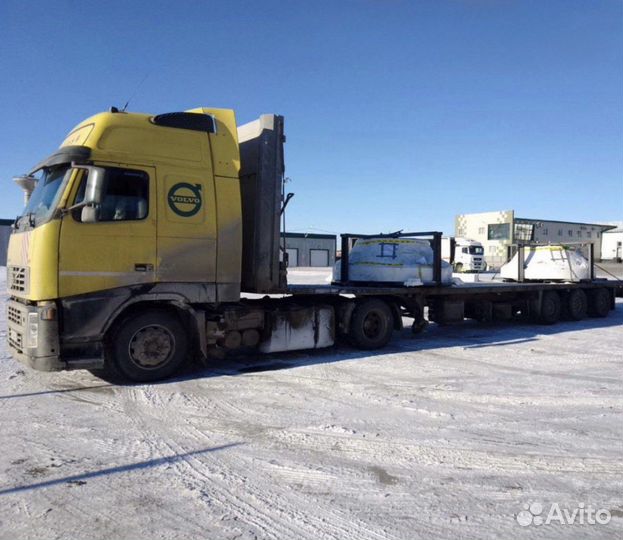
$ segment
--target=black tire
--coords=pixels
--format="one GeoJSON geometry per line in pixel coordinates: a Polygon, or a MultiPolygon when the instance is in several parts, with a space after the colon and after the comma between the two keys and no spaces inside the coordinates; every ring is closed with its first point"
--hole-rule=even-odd
{"type": "Polygon", "coordinates": [[[365,350],[372,350],[382,348],[388,343],[391,338],[393,330],[393,317],[392,312],[387,303],[379,299],[372,298],[359,302],[352,315],[349,328],[349,337],[352,344],[356,347],[365,350]]]}
{"type": "Polygon", "coordinates": [[[561,314],[562,306],[560,296],[556,291],[545,291],[543,294],[541,306],[541,311],[539,317],[539,322],[543,324],[553,324],[559,321],[561,314]]]}
{"type": "Polygon", "coordinates": [[[565,312],[566,318],[576,321],[586,318],[588,307],[588,301],[586,293],[581,289],[575,289],[570,291],[566,299],[565,312]]]}
{"type": "Polygon", "coordinates": [[[106,363],[110,372],[120,375],[124,379],[136,382],[148,382],[160,380],[169,377],[179,370],[188,358],[190,349],[188,336],[179,318],[174,314],[164,310],[151,310],[129,316],[117,324],[107,347],[106,363]]]}
{"type": "Polygon", "coordinates": [[[604,288],[597,288],[589,291],[588,306],[588,314],[592,317],[598,317],[602,318],[607,316],[610,310],[611,300],[610,294],[608,290],[604,288]]]}

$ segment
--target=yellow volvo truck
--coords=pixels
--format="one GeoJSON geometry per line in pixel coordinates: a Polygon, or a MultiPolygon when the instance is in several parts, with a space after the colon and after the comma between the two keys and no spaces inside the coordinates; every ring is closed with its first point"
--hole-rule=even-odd
{"type": "Polygon", "coordinates": [[[362,349],[384,347],[405,316],[414,318],[414,332],[425,327],[424,308],[428,306],[429,320],[444,323],[475,319],[535,317],[550,324],[565,314],[576,320],[590,314],[604,317],[613,306],[618,283],[591,279],[583,283],[537,283],[445,285],[441,282],[441,233],[411,233],[429,238],[435,252],[434,281],[415,288],[393,283],[355,283],[348,277],[348,254],[354,235],[343,235],[341,278],[325,286],[288,286],[279,220],[284,208],[284,119],[277,115],[264,115],[249,124],[237,126],[233,110],[202,108],[157,115],[121,112],[113,108],[84,120],[68,134],[58,150],[16,181],[25,191],[29,202],[15,223],[8,250],[7,285],[10,296],[7,309],[9,347],[14,357],[36,369],[50,371],[68,369],[105,369],[128,380],[152,381],[172,375],[190,359],[242,348],[266,353],[331,346],[340,334],[362,349]],[[258,293],[255,299],[241,297],[241,293],[258,293]]]}

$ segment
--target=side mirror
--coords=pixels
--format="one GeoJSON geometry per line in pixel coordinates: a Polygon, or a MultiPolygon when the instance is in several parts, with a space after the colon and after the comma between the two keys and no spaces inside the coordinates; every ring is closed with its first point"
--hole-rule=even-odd
{"type": "Polygon", "coordinates": [[[85,169],[88,173],[84,198],[81,204],[88,205],[97,205],[102,203],[104,192],[105,173],[106,172],[104,168],[92,166],[74,166],[74,168],[78,168],[85,169]]]}
{"type": "Polygon", "coordinates": [[[94,206],[84,206],[81,211],[81,223],[96,223],[98,220],[98,209],[94,206]]]}
{"type": "Polygon", "coordinates": [[[87,176],[84,197],[80,202],[64,210],[65,213],[81,208],[92,208],[94,212],[83,212],[83,215],[88,216],[85,222],[93,222],[97,220],[96,217],[95,207],[101,204],[104,198],[105,186],[105,177],[106,171],[104,168],[87,165],[79,165],[72,163],[72,169],[82,169],[87,171],[87,176]]]}

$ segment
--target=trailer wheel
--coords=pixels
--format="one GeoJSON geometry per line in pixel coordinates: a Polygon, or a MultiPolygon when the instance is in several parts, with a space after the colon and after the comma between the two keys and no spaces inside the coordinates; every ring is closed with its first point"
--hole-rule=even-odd
{"type": "Polygon", "coordinates": [[[172,313],[162,310],[154,310],[127,317],[118,324],[110,342],[110,357],[105,360],[114,365],[115,370],[126,379],[137,382],[147,382],[159,380],[170,376],[178,370],[187,360],[189,351],[189,342],[187,334],[179,319],[172,313]]]}
{"type": "Polygon", "coordinates": [[[604,288],[597,288],[589,291],[588,314],[593,317],[606,317],[610,309],[611,298],[608,290],[604,288]]]}
{"type": "Polygon", "coordinates": [[[541,305],[541,310],[539,320],[542,324],[555,324],[560,318],[562,305],[559,294],[555,291],[547,291],[543,293],[541,305]]]}
{"type": "Polygon", "coordinates": [[[574,289],[567,295],[565,314],[569,319],[577,321],[584,319],[587,315],[588,301],[586,293],[581,289],[574,289]]]}
{"type": "Polygon", "coordinates": [[[381,348],[387,344],[391,338],[393,330],[393,318],[391,310],[387,303],[379,299],[372,298],[363,301],[356,306],[351,319],[349,327],[349,337],[352,344],[358,348],[366,350],[371,350],[381,348]]]}

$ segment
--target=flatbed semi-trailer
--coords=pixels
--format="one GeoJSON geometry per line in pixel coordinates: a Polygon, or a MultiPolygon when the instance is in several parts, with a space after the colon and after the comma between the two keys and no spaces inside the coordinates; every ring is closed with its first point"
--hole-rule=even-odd
{"type": "Polygon", "coordinates": [[[385,345],[406,316],[413,319],[413,331],[421,331],[429,320],[441,323],[459,322],[467,318],[481,320],[531,318],[550,325],[561,318],[580,319],[586,316],[606,317],[623,288],[620,281],[592,279],[576,283],[497,283],[441,284],[441,232],[406,233],[428,239],[434,255],[433,281],[414,288],[398,283],[356,283],[349,278],[349,235],[344,235],[340,277],[331,285],[289,285],[280,225],[287,198],[284,194],[283,117],[268,114],[238,128],[232,110],[202,108],[184,112],[153,115],[120,112],[115,109],[88,118],[73,129],[57,151],[34,167],[30,174],[15,179],[30,198],[22,215],[16,220],[8,249],[7,286],[10,297],[7,305],[8,343],[13,357],[36,369],[50,371],[68,369],[106,370],[128,380],[149,381],[171,376],[193,357],[206,359],[233,350],[268,352],[327,347],[343,336],[357,347],[374,350],[385,345]]]}
{"type": "Polygon", "coordinates": [[[425,307],[440,307],[439,302],[464,304],[453,306],[454,311],[445,310],[442,314],[435,315],[433,320],[440,323],[459,322],[466,318],[471,318],[483,321],[496,319],[507,320],[514,318],[531,318],[540,323],[552,324],[566,317],[577,321],[590,316],[604,317],[615,305],[615,296],[623,290],[623,283],[605,279],[578,283],[503,283],[499,282],[454,284],[446,286],[434,286],[414,288],[396,285],[291,285],[287,291],[294,297],[299,298],[325,296],[330,297],[341,296],[360,299],[372,297],[382,298],[391,302],[416,301],[425,307]],[[558,294],[559,306],[555,305],[553,312],[542,313],[543,296],[547,293],[558,294]],[[578,296],[578,290],[586,295],[586,299],[575,300],[575,305],[569,306],[570,296],[578,296]],[[466,313],[477,316],[462,316],[466,313]],[[495,307],[497,316],[492,311],[495,307]]]}

